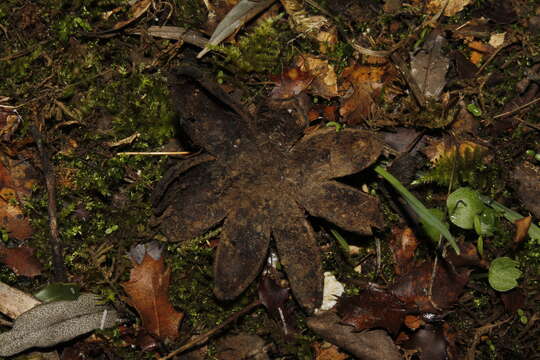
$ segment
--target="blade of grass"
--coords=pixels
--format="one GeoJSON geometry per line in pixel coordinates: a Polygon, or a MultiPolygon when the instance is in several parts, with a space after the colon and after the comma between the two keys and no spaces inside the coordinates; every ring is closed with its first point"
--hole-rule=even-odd
{"type": "MultiPolygon", "coordinates": [[[[526,217],[510,209],[490,198],[484,195],[479,195],[481,200],[488,206],[499,212],[501,212],[506,219],[513,223],[517,220],[526,217]]],[[[528,234],[531,238],[536,240],[540,240],[540,228],[534,224],[531,223],[530,228],[529,226],[528,234]]]]}
{"type": "Polygon", "coordinates": [[[422,220],[438,230],[448,241],[458,256],[460,254],[460,250],[454,238],[445,224],[431,213],[415,196],[411,193],[392,175],[381,166],[380,165],[375,167],[375,171],[390,183],[401,195],[422,220]]]}

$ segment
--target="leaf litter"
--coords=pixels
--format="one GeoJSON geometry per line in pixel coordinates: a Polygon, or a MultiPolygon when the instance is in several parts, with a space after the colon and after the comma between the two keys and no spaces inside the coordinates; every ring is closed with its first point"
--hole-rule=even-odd
{"type": "MultiPolygon", "coordinates": [[[[181,342],[180,352],[211,340],[223,332],[223,357],[228,358],[302,356],[344,358],[337,348],[359,358],[399,358],[399,352],[410,358],[430,359],[449,358],[531,357],[537,338],[537,308],[531,299],[538,276],[536,187],[538,158],[538,76],[537,49],[538,11],[534,4],[429,0],[426,4],[389,1],[364,7],[347,0],[325,4],[313,1],[252,2],[261,8],[244,17],[229,11],[239,2],[226,0],[176,3],[144,2],[97,4],[93,8],[32,6],[0,7],[8,46],[3,46],[0,118],[2,252],[10,267],[2,267],[2,279],[27,290],[50,279],[40,185],[19,171],[31,161],[40,167],[25,123],[44,117],[43,140],[49,142],[58,182],[59,235],[66,246],[68,277],[122,309],[126,303],[138,311],[122,313],[131,320],[142,319],[142,329],[128,322],[114,336],[105,331],[84,341],[99,344],[94,347],[77,339],[72,348],[91,357],[103,351],[117,355],[146,350],[159,357],[181,342]],[[162,234],[146,224],[150,186],[162,166],[114,156],[116,151],[159,149],[164,138],[154,142],[136,124],[146,111],[153,113],[151,131],[159,129],[159,119],[172,118],[165,95],[157,105],[148,101],[171,71],[170,84],[182,147],[175,152],[190,150],[189,158],[168,161],[172,166],[154,189],[153,204],[162,234]],[[438,243],[441,234],[432,232],[400,196],[375,177],[369,166],[384,157],[390,172],[457,236],[460,255],[438,243]],[[487,232],[483,212],[454,225],[445,213],[448,194],[467,186],[477,192],[492,216],[487,232]],[[306,318],[322,302],[322,273],[330,270],[347,292],[334,308],[306,318]],[[237,41],[257,28],[259,52],[240,51],[238,61],[250,64],[248,72],[221,61],[224,53],[241,49],[237,41]],[[206,35],[226,43],[204,57],[191,72],[182,67],[207,45],[206,35]],[[132,266],[124,255],[126,248],[148,240],[170,241],[165,259],[157,246],[131,252],[132,266]],[[268,254],[277,250],[281,263],[273,269],[271,283],[261,272],[268,254]],[[344,258],[326,231],[332,223],[341,229],[340,247],[356,249],[344,258]],[[91,262],[92,252],[103,242],[115,245],[91,262]],[[76,170],[95,174],[82,186],[76,170]],[[114,128],[124,121],[132,128],[118,134],[114,128]],[[136,207],[145,215],[128,224],[136,207]],[[135,117],[122,111],[132,103],[137,109],[135,117]],[[152,309],[151,300],[159,299],[161,310],[152,309]],[[270,28],[256,25],[272,17],[270,28]],[[281,36],[261,36],[271,28],[281,36]],[[257,352],[248,354],[241,350],[251,345],[257,352]],[[108,174],[105,181],[97,174],[103,169],[108,174]],[[262,303],[266,308],[246,315],[262,303]],[[30,284],[23,276],[37,275],[30,284]],[[126,89],[117,84],[133,80],[126,89]],[[259,277],[259,300],[254,288],[259,277]],[[67,46],[55,48],[58,38],[67,46]],[[106,96],[96,99],[96,88],[106,96]],[[89,29],[111,29],[92,33],[89,29]]],[[[198,357],[209,352],[201,346],[198,357]]]]}

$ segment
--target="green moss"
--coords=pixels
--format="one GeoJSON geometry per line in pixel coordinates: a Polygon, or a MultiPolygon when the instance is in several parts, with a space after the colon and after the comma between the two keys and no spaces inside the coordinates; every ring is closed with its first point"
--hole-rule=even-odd
{"type": "Polygon", "coordinates": [[[438,185],[446,187],[450,186],[455,189],[456,187],[469,185],[474,189],[485,190],[500,181],[495,181],[498,177],[498,173],[494,168],[487,165],[484,159],[488,153],[478,146],[473,149],[466,148],[463,152],[459,151],[453,151],[442,156],[431,169],[421,175],[412,183],[413,185],[434,183],[438,185]]]}
{"type": "Polygon", "coordinates": [[[253,30],[250,34],[240,37],[239,41],[233,45],[220,45],[213,49],[224,55],[223,59],[215,59],[218,63],[236,73],[266,73],[273,73],[281,70],[282,64],[286,63],[291,59],[284,58],[286,43],[287,29],[284,24],[278,22],[279,17],[265,20],[253,30]]]}

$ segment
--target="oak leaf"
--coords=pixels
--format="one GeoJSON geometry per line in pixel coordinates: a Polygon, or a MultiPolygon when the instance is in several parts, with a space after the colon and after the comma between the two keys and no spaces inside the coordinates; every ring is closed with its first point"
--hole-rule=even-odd
{"type": "Polygon", "coordinates": [[[41,274],[42,266],[38,259],[34,255],[34,249],[26,246],[11,248],[0,246],[0,262],[2,262],[17,274],[29,277],[33,277],[41,274]]]}
{"type": "Polygon", "coordinates": [[[131,272],[129,281],[121,284],[129,297],[129,302],[137,311],[141,317],[144,328],[149,332],[161,338],[176,338],[179,334],[178,327],[184,315],[175,310],[169,300],[168,295],[168,291],[170,279],[170,269],[166,269],[164,263],[163,258],[146,252],[140,263],[135,261],[135,265],[131,272]]]}

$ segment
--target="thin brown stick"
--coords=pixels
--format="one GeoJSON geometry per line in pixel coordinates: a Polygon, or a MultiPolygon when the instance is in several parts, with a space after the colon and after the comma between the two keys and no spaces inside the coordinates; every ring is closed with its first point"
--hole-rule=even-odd
{"type": "Polygon", "coordinates": [[[256,307],[261,305],[261,301],[257,299],[247,306],[241,310],[237,312],[232,315],[220,325],[196,337],[190,341],[167,355],[157,360],[166,360],[171,358],[187,350],[205,343],[214,335],[230,324],[232,322],[236,320],[240,317],[248,313],[256,307]]]}
{"type": "Polygon", "coordinates": [[[45,146],[42,134],[36,125],[32,125],[30,129],[37,146],[41,161],[41,170],[44,176],[48,195],[48,207],[50,236],[50,241],[52,253],[53,273],[53,279],[57,282],[63,282],[67,281],[66,270],[63,253],[63,246],[58,229],[56,193],[55,189],[56,185],[54,170],[50,162],[50,156],[45,146]]]}
{"type": "Polygon", "coordinates": [[[411,90],[414,97],[422,109],[426,106],[426,99],[423,93],[416,82],[402,57],[396,52],[391,54],[391,59],[395,65],[401,73],[411,90]]]}
{"type": "Polygon", "coordinates": [[[116,154],[119,155],[133,155],[154,156],[161,156],[165,155],[167,156],[188,155],[192,153],[184,151],[179,151],[177,152],[120,152],[116,154]]]}
{"type": "Polygon", "coordinates": [[[481,336],[487,333],[493,329],[502,325],[508,322],[512,319],[510,316],[509,318],[493,323],[487,324],[476,329],[472,344],[469,348],[467,354],[465,358],[467,360],[474,360],[475,358],[476,347],[480,340],[481,336]]]}
{"type": "Polygon", "coordinates": [[[508,111],[504,113],[499,114],[493,117],[493,119],[495,119],[508,116],[518,112],[522,110],[539,102],[540,102],[540,97],[539,97],[535,99],[510,111],[508,111]]]}

